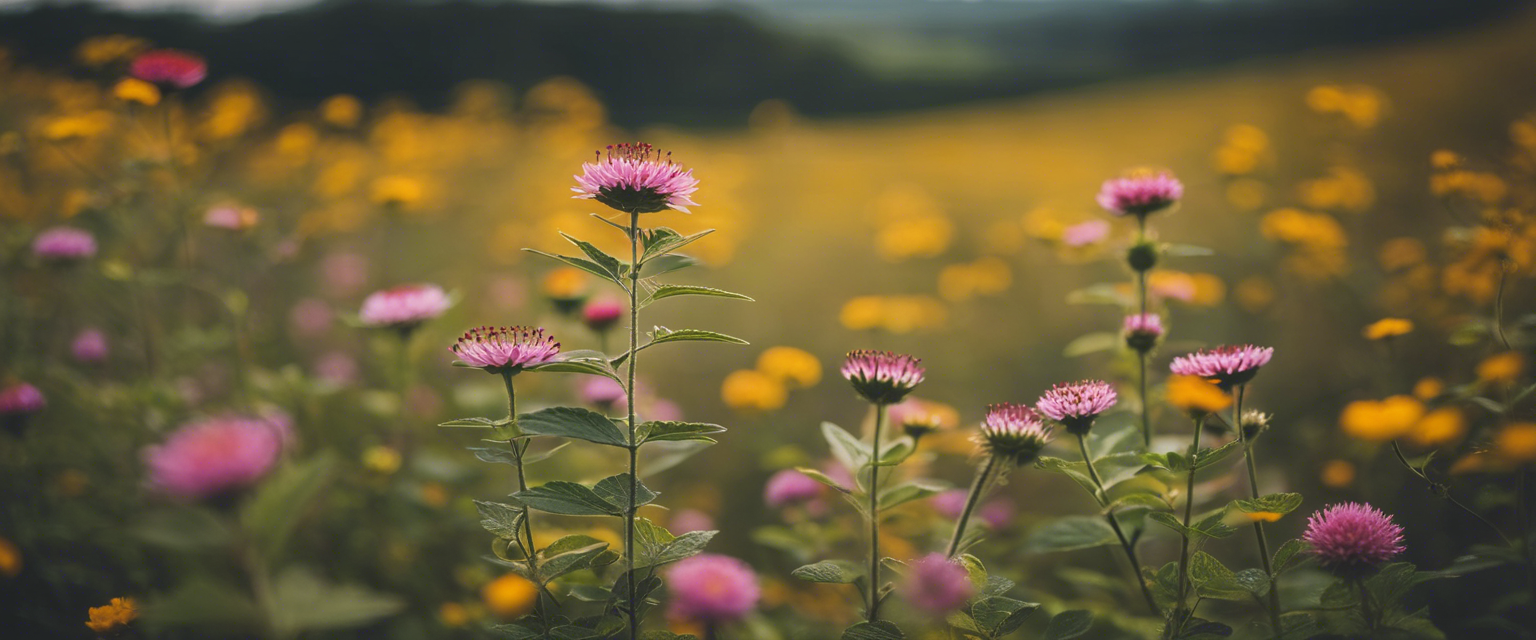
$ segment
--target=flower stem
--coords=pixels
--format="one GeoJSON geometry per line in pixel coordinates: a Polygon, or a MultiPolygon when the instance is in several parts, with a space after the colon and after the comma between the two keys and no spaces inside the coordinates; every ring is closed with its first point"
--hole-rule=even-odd
{"type": "Polygon", "coordinates": [[[1190,551],[1190,537],[1188,531],[1192,518],[1196,477],[1192,462],[1199,450],[1200,439],[1203,430],[1204,416],[1194,419],[1194,432],[1190,455],[1191,468],[1188,473],[1184,512],[1182,521],[1184,530],[1180,532],[1182,541],[1179,568],[1178,598],[1173,617],[1169,622],[1170,628],[1182,627],[1183,622],[1189,615],[1184,609],[1188,594],[1189,580],[1188,570],[1190,551]]]}
{"type": "Polygon", "coordinates": [[[1368,590],[1366,589],[1364,580],[1358,579],[1353,580],[1357,588],[1360,601],[1362,615],[1367,631],[1375,632],[1377,624],[1377,616],[1371,604],[1371,598],[1368,590]]]}
{"type": "Polygon", "coordinates": [[[1147,351],[1138,350],[1139,368],[1139,394],[1141,427],[1145,448],[1150,452],[1152,443],[1152,431],[1150,421],[1150,405],[1147,394],[1148,380],[1147,351]]]}
{"type": "Polygon", "coordinates": [[[1159,609],[1145,581],[1140,577],[1141,565],[1135,549],[1135,543],[1126,536],[1112,510],[1108,509],[1108,495],[1102,481],[1095,468],[1087,445],[1085,434],[1077,434],[1079,449],[1090,476],[1096,488],[1094,499],[1104,511],[1104,516],[1117,538],[1131,565],[1133,579],[1138,585],[1151,612],[1156,614],[1159,609]]]}
{"type": "MultiPolygon", "coordinates": [[[[1278,590],[1278,580],[1272,569],[1271,556],[1262,522],[1255,520],[1252,524],[1254,529],[1263,568],[1267,575],[1270,583],[1268,598],[1268,613],[1273,630],[1278,634],[1281,630],[1280,622],[1281,606],[1278,590]]],[[[1248,436],[1241,424],[1241,412],[1246,386],[1241,385],[1236,388],[1235,401],[1233,409],[1232,425],[1243,442],[1243,449],[1252,498],[1256,500],[1260,497],[1254,452],[1254,442],[1248,436]]]]}
{"type": "Polygon", "coordinates": [[[878,507],[879,483],[880,440],[885,414],[885,406],[877,404],[875,421],[872,439],[872,454],[870,480],[868,491],[869,497],[870,538],[869,577],[869,605],[867,609],[867,620],[871,623],[878,621],[879,594],[880,586],[879,527],[879,512],[878,507]]]}
{"type": "MultiPolygon", "coordinates": [[[[1147,314],[1148,304],[1147,271],[1143,270],[1137,269],[1137,279],[1140,309],[1140,314],[1147,314]]],[[[1137,216],[1138,226],[1137,244],[1139,245],[1145,242],[1146,238],[1146,215],[1137,216]]]]}
{"type": "MultiPolygon", "coordinates": [[[[523,460],[528,444],[526,440],[521,442],[515,439],[510,443],[516,471],[517,489],[520,492],[528,490],[523,460]]],[[[536,574],[535,547],[534,537],[531,522],[531,510],[524,506],[522,512],[524,529],[527,539],[527,545],[524,550],[530,574],[536,574]]],[[[517,407],[512,373],[502,373],[507,397],[509,416],[514,433],[517,433],[517,407]]]]}
{"type": "Polygon", "coordinates": [[[627,509],[625,513],[625,572],[627,588],[627,609],[630,640],[638,639],[639,631],[638,605],[636,601],[637,587],[634,572],[636,497],[638,483],[636,429],[635,373],[638,356],[638,284],[640,267],[638,250],[640,238],[639,212],[631,212],[628,232],[631,248],[629,299],[630,318],[629,337],[629,352],[626,389],[628,441],[628,465],[630,480],[627,509]]]}
{"type": "Polygon", "coordinates": [[[998,461],[996,456],[988,456],[986,463],[980,468],[971,486],[966,503],[962,512],[956,522],[954,530],[946,552],[947,557],[953,558],[956,554],[974,509],[980,498],[984,494],[990,483],[990,477],[995,468],[998,461]]]}
{"type": "MultiPolygon", "coordinates": [[[[1450,494],[1448,487],[1431,479],[1422,471],[1411,464],[1404,455],[1397,440],[1393,440],[1390,445],[1397,460],[1414,475],[1420,478],[1430,486],[1431,490],[1451,504],[1474,518],[1496,533],[1508,547],[1515,548],[1515,543],[1508,538],[1500,528],[1450,494]]],[[[1523,504],[1522,500],[1517,504],[1523,504]]]]}

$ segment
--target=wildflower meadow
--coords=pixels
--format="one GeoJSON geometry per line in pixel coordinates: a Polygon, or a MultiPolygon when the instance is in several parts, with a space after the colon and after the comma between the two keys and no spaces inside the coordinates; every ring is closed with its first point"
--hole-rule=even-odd
{"type": "Polygon", "coordinates": [[[148,30],[71,34],[66,57],[0,47],[0,637],[12,638],[425,638],[783,640],[1536,638],[1536,84],[1536,15],[1527,10],[1496,22],[1371,48],[1116,80],[1036,95],[852,115],[808,116],[786,99],[761,99],[736,122],[615,122],[627,95],[596,90],[573,71],[518,87],[492,78],[462,81],[441,106],[338,92],[307,101],[220,69],[233,62],[148,30]]]}

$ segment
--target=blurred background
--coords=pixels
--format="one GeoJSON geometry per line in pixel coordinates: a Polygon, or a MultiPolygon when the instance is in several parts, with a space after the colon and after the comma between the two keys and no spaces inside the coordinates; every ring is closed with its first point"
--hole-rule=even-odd
{"type": "MultiPolygon", "coordinates": [[[[1134,386],[1134,359],[1117,346],[1132,279],[1120,260],[1135,227],[1096,208],[1099,183],[1136,166],[1172,170],[1187,186],[1179,211],[1153,220],[1157,238],[1180,246],[1151,278],[1171,334],[1152,364],[1201,346],[1252,342],[1277,348],[1248,401],[1276,415],[1261,464],[1267,488],[1307,495],[1303,510],[1271,526],[1274,537],[1294,537],[1310,510],[1338,500],[1371,500],[1408,527],[1408,561],[1438,569],[1499,535],[1442,501],[1383,446],[1395,436],[1454,494],[1518,539],[1519,468],[1485,462],[1502,428],[1532,420],[1518,410],[1536,325],[1529,319],[1536,188],[1536,6],[1521,0],[1165,0],[624,2],[119,0],[114,3],[0,2],[0,214],[5,288],[0,376],[41,387],[50,407],[4,447],[0,623],[26,637],[92,637],[85,610],[126,595],[163,603],[149,637],[250,635],[239,606],[187,596],[186,583],[227,577],[172,504],[144,490],[138,451],[194,417],[259,406],[292,416],[297,459],[325,462],[323,492],[303,512],[283,558],[322,582],[366,589],[350,611],[314,613],[313,637],[480,637],[484,621],[512,617],[528,599],[481,559],[489,540],[470,500],[500,498],[511,478],[464,451],[479,435],[432,426],[447,419],[504,412],[500,380],[449,366],[448,346],[468,326],[539,324],[570,349],[603,347],[609,339],[566,311],[621,294],[520,250],[566,251],[562,231],[618,254],[625,241],[570,196],[571,176],[603,145],[641,139],[669,150],[701,180],[694,214],[648,213],[647,224],[718,232],[689,248],[706,266],[676,279],[746,293],[757,302],[691,300],[647,310],[641,324],[718,330],[751,342],[649,351],[641,375],[649,410],[728,426],[718,445],[648,479],[671,509],[652,518],[705,517],[722,530],[709,549],[748,560],[766,584],[762,611],[737,632],[747,638],[821,637],[853,611],[840,593],[799,586],[787,576],[816,542],[847,553],[858,542],[805,531],[834,521],[765,507],[762,483],[779,468],[822,465],[821,420],[854,429],[869,416],[836,372],[847,349],[888,348],[922,357],[930,373],[917,395],[940,404],[951,432],[932,439],[917,472],[965,486],[969,432],[989,402],[1030,402],[1053,382],[1097,376],[1134,386]],[[347,324],[368,292],[410,282],[434,282],[457,294],[456,306],[402,345],[347,324]],[[194,51],[209,62],[206,82],[152,99],[121,90],[123,61],[152,46],[194,51]],[[91,265],[69,271],[40,268],[27,249],[39,229],[60,224],[91,229],[103,247],[91,265]],[[1420,407],[1404,426],[1340,424],[1349,403],[1403,395],[1420,407]],[[88,367],[67,357],[81,330],[103,331],[113,355],[88,367]],[[1383,342],[1361,332],[1385,316],[1412,320],[1412,332],[1383,342]],[[205,210],[242,210],[235,225],[203,224],[205,210]],[[179,232],[190,237],[184,261],[162,245],[179,232]],[[1467,398],[1517,399],[1495,412],[1467,398]],[[383,434],[409,429],[408,446],[383,434]]],[[[1114,610],[1122,567],[1102,548],[1045,553],[1022,543],[1041,522],[1093,509],[1068,479],[1024,469],[1001,494],[1013,508],[983,547],[1041,602],[1114,610]]],[[[1433,585],[1423,600],[1448,636],[1530,637],[1531,595],[1501,598],[1522,570],[1504,566],[1478,580],[1433,585]]],[[[546,373],[518,379],[525,408],[594,400],[579,377],[546,373]]],[[[531,471],[534,480],[602,478],[618,460],[577,445],[531,471]]],[[[948,532],[931,506],[915,503],[893,528],[893,548],[915,555],[948,532]]],[[[1182,441],[1188,424],[1159,407],[1158,430],[1182,441]]],[[[1157,539],[1148,554],[1164,560],[1174,545],[1157,539]]],[[[1245,538],[1213,545],[1240,557],[1245,538]]]]}

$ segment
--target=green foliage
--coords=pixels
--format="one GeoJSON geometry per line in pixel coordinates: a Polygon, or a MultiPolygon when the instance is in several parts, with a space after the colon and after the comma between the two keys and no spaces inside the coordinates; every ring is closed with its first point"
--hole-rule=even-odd
{"type": "Polygon", "coordinates": [[[852,584],[864,577],[864,569],[855,562],[841,560],[826,560],[796,568],[791,574],[795,578],[810,582],[841,584],[852,584]]]}
{"type": "Polygon", "coordinates": [[[682,560],[699,554],[718,532],[714,531],[697,531],[675,536],[666,529],[644,518],[639,518],[636,522],[636,542],[637,548],[635,562],[636,568],[661,566],[682,560]]]}
{"type": "Polygon", "coordinates": [[[882,621],[872,622],[861,622],[847,628],[840,637],[843,640],[899,640],[906,637],[899,627],[888,621],[882,621]]]}
{"type": "Polygon", "coordinates": [[[656,301],[668,298],[682,296],[703,296],[748,301],[755,301],[751,297],[741,294],[715,288],[693,285],[664,284],[657,287],[641,302],[643,308],[656,301]]]}
{"type": "Polygon", "coordinates": [[[652,421],[640,423],[637,428],[637,438],[640,444],[651,442],[676,441],[692,441],[703,442],[712,444],[717,442],[708,435],[722,433],[727,430],[719,425],[704,423],[681,422],[671,421],[652,421]]]}
{"type": "Polygon", "coordinates": [[[1091,629],[1093,622],[1093,616],[1091,612],[1084,610],[1069,610],[1058,614],[1053,617],[1047,628],[1043,637],[1046,640],[1067,640],[1084,636],[1091,629]]]}
{"type": "Polygon", "coordinates": [[[588,409],[571,407],[553,407],[530,413],[522,414],[518,417],[518,426],[526,435],[541,436],[552,436],[572,438],[609,446],[625,448],[629,446],[628,437],[613,419],[588,409]]]}
{"type": "Polygon", "coordinates": [[[1239,510],[1245,513],[1259,513],[1263,512],[1283,514],[1288,514],[1301,506],[1303,497],[1297,493],[1278,493],[1265,495],[1255,499],[1242,499],[1234,501],[1233,505],[1239,510]]]}
{"type": "Polygon", "coordinates": [[[536,510],[563,515],[582,516],[623,516],[624,509],[609,502],[592,489],[581,484],[565,481],[552,481],[539,486],[515,493],[512,497],[521,503],[536,510]]]}
{"type": "Polygon", "coordinates": [[[330,454],[321,454],[307,461],[286,465],[262,483],[254,495],[241,511],[240,517],[241,527],[263,558],[274,560],[307,511],[307,507],[328,483],[338,463],[330,454]]]}
{"type": "Polygon", "coordinates": [[[1113,530],[1102,517],[1090,516],[1064,516],[1034,530],[1026,540],[1023,546],[1024,550],[1031,553],[1047,553],[1089,548],[1117,543],[1117,537],[1113,530]]]}

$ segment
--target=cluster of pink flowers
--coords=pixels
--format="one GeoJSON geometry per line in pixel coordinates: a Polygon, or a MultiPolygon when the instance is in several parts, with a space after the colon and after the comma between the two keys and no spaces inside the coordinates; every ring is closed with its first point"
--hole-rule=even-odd
{"type": "Polygon", "coordinates": [[[33,254],[43,260],[59,262],[68,262],[88,259],[96,255],[98,248],[94,236],[88,231],[70,227],[54,227],[43,231],[33,240],[32,247],[33,254]]]}
{"type": "Polygon", "coordinates": [[[1225,389],[1245,384],[1255,376],[1260,368],[1269,362],[1273,355],[1273,348],[1250,345],[1224,346],[1177,357],[1170,363],[1170,371],[1175,374],[1209,378],[1225,389]]]}
{"type": "Polygon", "coordinates": [[[81,331],[75,336],[71,343],[71,355],[77,362],[86,363],[94,363],[106,360],[110,353],[108,342],[105,335],[100,329],[89,328],[81,331]]]}
{"type": "Polygon", "coordinates": [[[711,624],[737,620],[747,615],[758,603],[761,593],[756,574],[747,564],[733,557],[706,553],[680,561],[666,573],[672,597],[669,613],[674,618],[711,624]]]}
{"type": "Polygon", "coordinates": [[[441,287],[429,284],[410,284],[372,293],[365,299],[359,313],[359,320],[366,326],[404,329],[412,329],[427,321],[442,315],[452,304],[451,299],[441,287]]]}
{"type": "Polygon", "coordinates": [[[920,360],[909,355],[867,350],[857,350],[848,353],[841,372],[859,394],[872,403],[886,405],[897,403],[924,380],[925,371],[920,360]]]}
{"type": "Polygon", "coordinates": [[[560,344],[551,336],[545,336],[543,329],[523,326],[508,327],[482,327],[471,329],[461,336],[451,350],[465,363],[495,373],[519,371],[525,367],[549,362],[555,359],[560,349],[560,344]]]}
{"type": "Polygon", "coordinates": [[[146,51],[136,57],[130,64],[129,73],[137,79],[165,86],[183,89],[193,86],[204,80],[207,74],[207,63],[200,57],[191,53],[168,49],[146,51]]]}
{"type": "Polygon", "coordinates": [[[578,199],[594,199],[617,210],[633,213],[646,213],[672,209],[688,214],[690,206],[699,206],[690,198],[697,190],[698,180],[692,175],[692,171],[671,160],[671,155],[644,143],[610,145],[605,152],[597,151],[595,162],[583,164],[583,175],[574,176],[578,186],[572,188],[578,199]]]}
{"type": "Polygon", "coordinates": [[[1393,523],[1391,517],[1376,508],[1360,503],[1342,503],[1329,506],[1310,515],[1303,537],[1324,567],[1337,573],[1346,574],[1367,570],[1403,552],[1403,528],[1393,523]]]}
{"type": "Polygon", "coordinates": [[[1097,197],[1098,204],[1108,212],[1119,216],[1130,215],[1143,217],[1171,207],[1182,198],[1184,190],[1182,183],[1170,173],[1143,171],[1105,181],[1097,197]]]}
{"type": "Polygon", "coordinates": [[[941,616],[960,609],[976,592],[976,588],[964,566],[940,553],[933,553],[909,564],[909,569],[900,586],[900,593],[905,600],[916,609],[931,616],[941,616]]]}
{"type": "Polygon", "coordinates": [[[1054,386],[1038,400],[1035,407],[1037,411],[1065,426],[1070,433],[1081,435],[1088,432],[1097,416],[1114,406],[1118,398],[1113,386],[1103,380],[1085,380],[1072,383],[1061,383],[1054,386]]]}
{"type": "Polygon", "coordinates": [[[146,448],[143,454],[150,486],[161,493],[180,498],[195,499],[217,496],[251,485],[266,475],[276,464],[290,436],[290,428],[286,418],[235,416],[209,418],[188,424],[169,436],[163,444],[146,448]]]}
{"type": "Polygon", "coordinates": [[[989,405],[984,421],[980,427],[981,442],[990,455],[1006,459],[1016,464],[1023,464],[1033,460],[1039,452],[1053,437],[1052,429],[1044,424],[1036,410],[1026,405],[1007,403],[989,405]]]}

